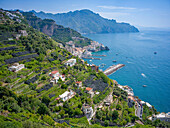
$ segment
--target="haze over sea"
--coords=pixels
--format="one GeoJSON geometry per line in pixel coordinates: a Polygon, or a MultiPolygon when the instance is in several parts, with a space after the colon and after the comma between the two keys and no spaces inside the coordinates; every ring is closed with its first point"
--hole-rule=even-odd
{"type": "MultiPolygon", "coordinates": [[[[101,70],[104,70],[115,63],[111,62],[114,60],[117,60],[117,63],[125,64],[126,66],[109,76],[109,78],[114,79],[121,85],[128,85],[133,88],[134,94],[140,98],[140,99],[150,103],[152,105],[154,105],[157,110],[161,112],[170,112],[170,31],[152,30],[142,30],[138,33],[127,33],[105,34],[89,34],[85,36],[90,38],[109,47],[111,51],[105,51],[94,53],[95,54],[104,55],[108,55],[106,57],[102,57],[101,56],[102,60],[92,60],[91,64],[92,63],[98,65],[104,63],[107,65],[101,70]],[[147,85],[147,87],[143,87],[143,85],[147,85]],[[155,51],[158,54],[154,54],[155,51]],[[118,55],[115,54],[118,53],[118,55]]],[[[89,60],[85,59],[86,60],[90,63],[89,60]]]]}

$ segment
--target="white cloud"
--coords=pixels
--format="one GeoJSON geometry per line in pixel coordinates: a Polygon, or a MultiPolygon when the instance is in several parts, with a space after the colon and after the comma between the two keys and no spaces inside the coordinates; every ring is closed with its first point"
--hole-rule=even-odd
{"type": "Polygon", "coordinates": [[[125,7],[115,6],[96,6],[98,7],[106,9],[115,9],[128,10],[132,10],[137,8],[128,7],[125,7]]]}
{"type": "Polygon", "coordinates": [[[116,17],[122,16],[126,16],[130,15],[130,13],[116,12],[98,12],[102,17],[110,19],[114,19],[116,17]]]}

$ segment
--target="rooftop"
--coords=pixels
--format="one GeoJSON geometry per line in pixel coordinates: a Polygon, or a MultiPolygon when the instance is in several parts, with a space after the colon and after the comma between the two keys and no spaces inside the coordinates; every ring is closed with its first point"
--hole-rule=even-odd
{"type": "Polygon", "coordinates": [[[62,98],[67,96],[67,95],[71,92],[67,91],[65,92],[61,95],[59,96],[62,98]]]}
{"type": "Polygon", "coordinates": [[[57,71],[52,71],[51,74],[55,74],[59,72],[56,70],[57,71]]]}
{"type": "Polygon", "coordinates": [[[92,90],[92,88],[88,87],[86,87],[87,92],[88,91],[92,90]]]}
{"type": "Polygon", "coordinates": [[[76,83],[80,84],[82,81],[77,81],[76,83]]]}

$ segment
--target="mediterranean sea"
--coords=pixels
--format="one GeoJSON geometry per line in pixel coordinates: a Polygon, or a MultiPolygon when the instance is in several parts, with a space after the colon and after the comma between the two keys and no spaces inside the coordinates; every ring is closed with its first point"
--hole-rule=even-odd
{"type": "Polygon", "coordinates": [[[104,70],[110,66],[114,64],[119,64],[117,63],[125,64],[125,67],[124,67],[112,74],[107,77],[116,80],[119,84],[124,85],[128,85],[133,88],[135,96],[138,96],[142,100],[148,102],[155,107],[158,111],[163,112],[170,112],[170,31],[166,30],[142,30],[138,33],[132,33],[98,34],[93,34],[83,35],[89,38],[105,45],[109,47],[110,51],[103,51],[92,54],[105,55],[107,57],[99,57],[103,60],[93,60],[90,62],[89,60],[85,59],[88,63],[92,63],[100,66],[103,62],[106,66],[100,69],[104,70]],[[112,62],[114,60],[118,61],[116,63],[112,62]],[[143,87],[143,85],[147,85],[147,87],[143,87]],[[154,54],[155,51],[158,54],[154,54]]]}

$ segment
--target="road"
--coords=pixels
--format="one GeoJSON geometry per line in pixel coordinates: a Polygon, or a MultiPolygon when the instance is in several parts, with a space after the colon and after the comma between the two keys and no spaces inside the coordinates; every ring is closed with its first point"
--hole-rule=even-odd
{"type": "Polygon", "coordinates": [[[142,118],[143,109],[142,105],[140,105],[137,101],[137,103],[136,116],[140,118],[141,120],[142,118]]]}

